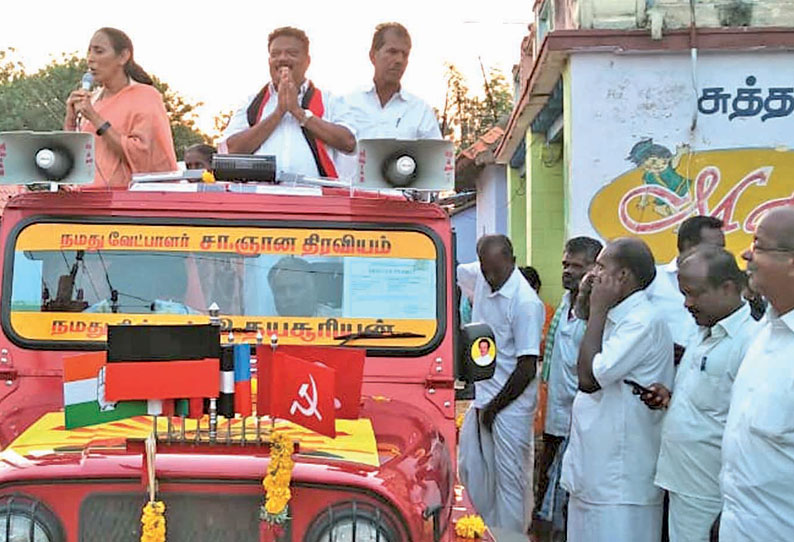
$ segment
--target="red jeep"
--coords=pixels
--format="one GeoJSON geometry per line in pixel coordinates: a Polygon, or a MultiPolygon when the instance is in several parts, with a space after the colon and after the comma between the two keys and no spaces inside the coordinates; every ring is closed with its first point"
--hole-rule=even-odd
{"type": "MultiPolygon", "coordinates": [[[[0,238],[2,246],[2,329],[0,351],[0,540],[46,542],[132,541],[140,538],[141,508],[148,498],[142,480],[142,450],[129,443],[152,432],[152,417],[139,416],[72,430],[65,429],[63,357],[104,348],[108,324],[207,324],[210,304],[219,306],[223,341],[255,343],[276,334],[279,345],[341,345],[366,349],[360,420],[338,421],[336,440],[291,427],[299,447],[291,482],[290,520],[279,540],[316,542],[328,540],[456,540],[454,521],[472,512],[463,488],[456,483],[455,367],[454,344],[456,329],[453,234],[446,213],[436,205],[397,197],[324,188],[282,189],[278,186],[162,184],[142,190],[31,192],[14,197],[3,210],[0,238]],[[301,268],[276,287],[273,271],[286,257],[301,268]]],[[[183,442],[179,419],[158,418],[159,447],[155,462],[159,499],[166,503],[167,541],[258,541],[262,482],[269,460],[253,418],[248,418],[246,445],[240,441],[241,419],[233,420],[234,437],[229,440],[222,420],[214,444],[183,442]]]]}

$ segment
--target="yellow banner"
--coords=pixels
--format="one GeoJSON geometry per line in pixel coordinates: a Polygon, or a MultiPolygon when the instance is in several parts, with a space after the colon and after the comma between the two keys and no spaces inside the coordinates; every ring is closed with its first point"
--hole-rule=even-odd
{"type": "MultiPolygon", "coordinates": [[[[277,335],[279,344],[330,345],[339,344],[338,336],[365,331],[384,334],[392,332],[411,332],[423,336],[412,338],[382,339],[371,340],[358,339],[349,344],[355,346],[415,348],[427,344],[436,333],[437,324],[435,320],[339,318],[293,317],[265,317],[234,316],[221,318],[221,340],[228,343],[230,329],[235,343],[245,342],[256,343],[258,330],[267,345],[272,335],[277,335]]],[[[106,341],[108,325],[176,325],[207,324],[209,320],[208,316],[159,314],[147,315],[100,313],[35,312],[12,311],[10,319],[12,328],[24,339],[47,341],[106,341]]]]}
{"type": "MultiPolygon", "coordinates": [[[[52,412],[44,415],[12,442],[8,448],[0,453],[0,457],[17,455],[12,460],[17,461],[19,457],[32,459],[47,454],[62,453],[82,453],[89,447],[123,449],[127,439],[142,439],[148,437],[153,428],[152,417],[137,417],[71,430],[64,429],[64,412],[52,412]]],[[[286,432],[289,438],[300,442],[300,455],[318,455],[326,459],[337,459],[377,467],[379,463],[376,438],[369,418],[354,420],[336,420],[337,438],[332,439],[285,421],[276,421],[275,430],[286,432]]],[[[218,424],[218,444],[214,450],[221,451],[227,431],[227,421],[221,418],[218,424]]],[[[239,448],[242,424],[242,419],[233,419],[232,424],[232,438],[239,448]]],[[[246,421],[246,433],[249,439],[254,437],[256,429],[255,418],[249,417],[246,421]]],[[[158,434],[167,435],[167,420],[163,417],[158,417],[158,434]]],[[[187,419],[185,429],[193,435],[197,424],[196,420],[187,419]]],[[[260,429],[269,431],[270,423],[263,422],[260,429]]],[[[207,419],[202,422],[202,428],[206,431],[207,419]]]]}
{"type": "Polygon", "coordinates": [[[436,259],[436,248],[429,236],[419,232],[366,230],[228,227],[83,224],[59,223],[35,223],[22,230],[17,239],[16,250],[21,250],[150,251],[231,253],[246,256],[268,254],[306,256],[377,257],[423,259],[436,259]]]}

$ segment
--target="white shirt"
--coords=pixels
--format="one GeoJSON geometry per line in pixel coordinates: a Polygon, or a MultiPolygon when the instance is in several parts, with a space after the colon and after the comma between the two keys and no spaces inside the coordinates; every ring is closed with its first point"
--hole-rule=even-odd
{"type": "Polygon", "coordinates": [[[586,321],[576,318],[571,312],[571,318],[568,317],[570,309],[570,292],[566,292],[563,296],[559,310],[563,311],[560,317],[555,333],[553,343],[553,350],[550,354],[550,369],[548,381],[548,389],[545,428],[545,433],[557,436],[566,437],[570,434],[571,412],[574,399],[578,389],[577,363],[579,348],[586,326],[586,321]]]}
{"type": "MultiPolygon", "coordinates": [[[[258,155],[275,155],[277,171],[316,177],[319,173],[309,146],[303,134],[300,124],[290,113],[286,113],[271,134],[253,154],[258,155]]],[[[235,112],[222,136],[221,143],[225,143],[228,138],[250,128],[246,112],[256,95],[255,94],[248,97],[235,112]]],[[[341,98],[336,98],[326,91],[321,91],[324,108],[323,120],[348,127],[341,119],[344,114],[345,105],[341,98]]],[[[278,102],[278,93],[271,81],[269,85],[269,98],[265,106],[260,120],[275,112],[278,102]]],[[[344,154],[326,145],[330,156],[335,163],[344,154]]],[[[300,87],[298,98],[299,104],[302,99],[308,86],[308,79],[300,87]]]]}
{"type": "Polygon", "coordinates": [[[678,271],[676,258],[667,264],[656,266],[656,277],[646,290],[648,297],[669,327],[674,343],[684,346],[697,334],[697,325],[692,316],[684,305],[684,297],[679,288],[677,275],[678,271]]]}
{"type": "Polygon", "coordinates": [[[749,348],[740,368],[733,386],[732,397],[722,445],[722,468],[720,479],[724,502],[720,530],[720,542],[745,541],[794,541],[794,309],[781,316],[770,306],[754,341],[749,348]]]}
{"type": "MultiPolygon", "coordinates": [[[[479,262],[472,263],[459,265],[457,269],[457,281],[463,293],[473,299],[472,322],[480,322],[488,324],[493,331],[497,350],[495,372],[492,378],[475,382],[475,392],[474,407],[483,409],[501,390],[516,367],[518,356],[539,355],[539,348],[545,317],[545,307],[535,292],[516,267],[509,278],[497,291],[493,292],[481,272],[479,262]]],[[[537,383],[533,381],[522,394],[507,407],[511,409],[524,409],[528,412],[535,412],[537,383]]],[[[526,423],[531,424],[531,417],[526,423]]]]}
{"type": "Polygon", "coordinates": [[[346,96],[346,121],[355,128],[358,139],[383,138],[408,139],[442,139],[438,122],[431,107],[421,99],[401,89],[394,94],[385,105],[381,105],[374,83],[369,89],[356,91],[346,96]]]}
{"type": "Polygon", "coordinates": [[[701,327],[695,337],[688,345],[677,372],[671,401],[662,424],[662,439],[655,482],[660,487],[689,497],[720,500],[719,475],[721,463],[721,445],[731,397],[731,388],[746,352],[755,336],[758,326],[751,316],[749,305],[745,304],[711,328],[701,327]]]}
{"type": "Polygon", "coordinates": [[[644,291],[639,290],[608,311],[602,344],[602,351],[593,358],[593,374],[602,389],[590,394],[579,391],[574,398],[570,440],[562,462],[561,485],[578,499],[591,504],[615,505],[620,504],[648,505],[662,503],[662,493],[653,482],[660,441],[662,412],[649,409],[623,380],[630,379],[644,386],[657,382],[671,387],[674,376],[672,340],[668,329],[648,300],[644,291]]]}

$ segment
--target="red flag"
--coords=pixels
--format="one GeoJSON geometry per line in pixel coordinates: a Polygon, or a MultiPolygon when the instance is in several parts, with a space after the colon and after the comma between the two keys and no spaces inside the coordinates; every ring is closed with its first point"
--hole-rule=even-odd
{"type": "Polygon", "coordinates": [[[273,356],[270,371],[270,410],[272,416],[287,420],[319,433],[335,438],[335,420],[334,397],[335,371],[328,367],[287,355],[277,350],[273,356]]]}
{"type": "Polygon", "coordinates": [[[292,345],[278,346],[278,351],[309,361],[321,363],[336,371],[335,390],[335,399],[336,419],[358,419],[360,407],[364,364],[366,353],[364,349],[356,349],[337,347],[327,347],[292,345]]]}
{"type": "Polygon", "coordinates": [[[218,359],[206,359],[204,360],[116,362],[106,364],[106,396],[109,401],[136,399],[168,399],[188,397],[218,397],[220,375],[218,359]]]}

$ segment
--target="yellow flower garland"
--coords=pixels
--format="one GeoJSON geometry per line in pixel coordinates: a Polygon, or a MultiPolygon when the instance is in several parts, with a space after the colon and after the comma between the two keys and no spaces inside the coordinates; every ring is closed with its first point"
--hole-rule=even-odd
{"type": "Polygon", "coordinates": [[[164,514],[165,506],[162,501],[149,501],[144,505],[141,519],[142,527],[141,542],[165,542],[166,538],[166,523],[164,514]]]}
{"type": "Polygon", "coordinates": [[[476,515],[468,515],[460,518],[455,525],[455,533],[462,538],[473,539],[481,538],[485,532],[486,527],[484,522],[480,516],[476,515]]]}
{"type": "Polygon", "coordinates": [[[291,495],[291,491],[289,487],[291,479],[291,474],[294,464],[292,457],[293,449],[292,441],[282,433],[275,433],[271,436],[270,453],[270,462],[267,473],[263,481],[263,486],[266,494],[265,504],[260,511],[260,519],[267,521],[271,524],[282,524],[288,519],[287,508],[291,495]]]}

